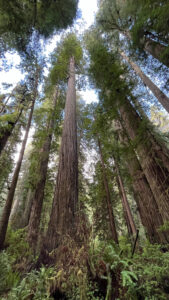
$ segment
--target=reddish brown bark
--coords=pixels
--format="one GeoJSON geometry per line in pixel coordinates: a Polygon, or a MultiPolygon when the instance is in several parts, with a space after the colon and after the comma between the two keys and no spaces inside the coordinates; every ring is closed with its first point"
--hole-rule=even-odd
{"type": "Polygon", "coordinates": [[[165,51],[167,47],[149,38],[146,38],[144,45],[144,50],[151,54],[152,56],[161,62],[168,67],[169,67],[169,62],[165,61],[162,57],[163,52],[165,51]]]}
{"type": "Polygon", "coordinates": [[[142,120],[128,100],[124,104],[120,109],[121,115],[125,125],[128,134],[131,140],[137,140],[135,147],[138,154],[140,163],[145,175],[148,182],[152,191],[157,204],[157,205],[164,222],[169,220],[169,188],[168,190],[169,182],[169,154],[167,153],[167,149],[158,143],[146,127],[142,128],[142,131],[140,135],[141,126],[143,126],[142,120]]]}
{"type": "Polygon", "coordinates": [[[39,174],[39,178],[36,184],[32,201],[32,206],[31,211],[28,228],[28,240],[30,244],[33,248],[35,248],[37,243],[40,221],[41,214],[42,210],[44,195],[45,186],[47,175],[48,164],[51,145],[52,140],[52,136],[55,122],[55,119],[54,119],[57,101],[58,93],[58,88],[56,87],[53,97],[53,113],[50,120],[48,128],[48,133],[42,148],[40,152],[41,157],[40,160],[39,174]]]}
{"type": "Polygon", "coordinates": [[[22,144],[22,145],[18,161],[15,169],[10,188],[5,205],[3,211],[2,216],[0,222],[0,249],[2,249],[4,244],[6,234],[9,218],[11,211],[13,201],[16,187],[20,170],[22,162],[25,149],[28,137],[29,131],[31,124],[34,109],[35,99],[36,99],[34,96],[34,98],[29,116],[25,134],[22,144]]]}
{"type": "Polygon", "coordinates": [[[8,126],[1,131],[0,136],[0,155],[2,151],[5,147],[9,138],[11,135],[15,127],[19,120],[23,110],[23,107],[22,107],[19,112],[17,117],[16,117],[15,121],[8,121],[8,126]]]}
{"type": "MultiPolygon", "coordinates": [[[[134,194],[134,198],[137,204],[138,209],[141,221],[146,230],[147,236],[151,243],[167,243],[169,240],[166,233],[158,231],[158,228],[163,224],[163,220],[157,205],[156,200],[154,196],[141,166],[135,153],[130,146],[130,149],[127,154],[127,158],[126,162],[129,173],[131,177],[134,194]]],[[[130,142],[126,134],[122,124],[118,122],[119,126],[118,127],[118,135],[121,143],[128,146],[130,142]]]]}
{"type": "Polygon", "coordinates": [[[113,240],[117,243],[118,243],[118,236],[117,234],[115,222],[113,210],[111,200],[110,192],[108,182],[105,166],[102,150],[100,140],[98,137],[98,144],[100,156],[102,169],[103,177],[104,186],[106,194],[106,198],[108,214],[109,218],[110,228],[113,240]]]}
{"type": "Polygon", "coordinates": [[[119,188],[120,188],[119,192],[121,193],[122,199],[122,206],[123,204],[124,211],[127,217],[128,222],[126,223],[129,223],[131,228],[132,234],[135,235],[136,235],[137,231],[135,224],[134,219],[132,215],[130,207],[128,201],[124,186],[122,178],[120,174],[120,172],[118,164],[116,160],[114,160],[116,168],[117,175],[117,179],[119,183],[119,188]]]}
{"type": "Polygon", "coordinates": [[[50,220],[47,232],[45,244],[45,248],[49,250],[49,251],[55,248],[59,245],[61,239],[67,234],[68,234],[74,237],[75,231],[75,218],[76,210],[78,199],[78,166],[77,143],[77,136],[76,113],[76,103],[75,80],[75,64],[74,57],[70,57],[69,73],[68,86],[66,98],[65,115],[62,137],[59,159],[58,173],[57,176],[55,192],[50,220]]]}
{"type": "Polygon", "coordinates": [[[145,85],[149,88],[160,103],[163,107],[169,114],[169,98],[153,83],[141,70],[136,63],[134,63],[129,57],[128,58],[124,52],[120,52],[121,56],[129,63],[136,73],[142,80],[145,85]]]}
{"type": "MultiPolygon", "coordinates": [[[[8,121],[8,126],[3,128],[1,128],[0,133],[0,154],[5,147],[7,143],[9,138],[12,134],[12,133],[20,118],[22,114],[23,108],[24,108],[23,104],[25,100],[25,96],[26,90],[25,90],[22,96],[22,98],[19,102],[19,104],[16,109],[15,114],[16,112],[15,118],[12,119],[14,120],[8,121]]],[[[12,92],[7,99],[4,105],[1,110],[1,112],[3,112],[5,108],[8,101],[12,95],[13,92],[12,92]]]]}
{"type": "MultiPolygon", "coordinates": [[[[150,38],[147,38],[145,35],[144,39],[144,43],[143,46],[144,50],[150,54],[155,58],[168,67],[169,67],[169,62],[163,59],[162,56],[162,55],[167,48],[165,45],[160,44],[160,43],[155,41],[150,38]]],[[[131,40],[132,39],[131,34],[129,31],[123,31],[123,33],[127,38],[131,40]]],[[[142,42],[141,43],[142,45],[142,42]]]]}
{"type": "Polygon", "coordinates": [[[32,204],[34,192],[30,187],[27,194],[27,196],[24,212],[21,220],[20,227],[21,228],[22,228],[26,227],[29,223],[30,216],[31,212],[32,204]]]}

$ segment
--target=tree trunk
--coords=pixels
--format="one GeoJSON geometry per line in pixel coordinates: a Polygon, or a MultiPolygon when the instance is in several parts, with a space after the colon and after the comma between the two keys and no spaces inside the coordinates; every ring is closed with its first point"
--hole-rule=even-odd
{"type": "Polygon", "coordinates": [[[139,160],[145,175],[153,193],[157,203],[159,210],[164,221],[169,221],[169,188],[168,190],[169,182],[169,155],[164,147],[163,151],[163,145],[160,145],[151,134],[144,125],[140,117],[134,109],[130,103],[126,98],[126,101],[122,107],[121,105],[120,112],[123,120],[128,134],[131,140],[134,141],[135,139],[135,148],[139,157],[139,160]]]}
{"type": "Polygon", "coordinates": [[[169,67],[169,62],[164,61],[161,56],[164,51],[165,51],[167,47],[149,38],[146,38],[144,45],[144,50],[151,54],[152,56],[168,67],[169,67]]]}
{"type": "Polygon", "coordinates": [[[120,172],[118,164],[116,160],[114,159],[116,170],[117,175],[117,179],[119,183],[119,188],[120,188],[119,192],[121,193],[122,197],[122,203],[124,210],[124,211],[127,216],[128,221],[130,225],[132,232],[133,235],[136,235],[137,231],[135,224],[134,219],[132,215],[130,207],[128,201],[124,186],[122,178],[120,174],[120,172]]]}
{"type": "Polygon", "coordinates": [[[34,105],[35,103],[36,97],[34,97],[32,104],[31,110],[29,116],[25,134],[22,144],[22,145],[18,161],[15,169],[10,188],[5,205],[3,211],[2,216],[0,222],[0,250],[1,248],[2,250],[5,239],[8,223],[14,196],[17,183],[20,170],[22,162],[25,149],[28,137],[29,131],[31,125],[32,117],[34,109],[34,105]]]}
{"type": "MultiPolygon", "coordinates": [[[[145,40],[144,45],[144,50],[150,54],[155,58],[168,67],[169,67],[169,62],[167,62],[164,60],[163,60],[161,56],[163,53],[167,48],[167,47],[157,42],[152,40],[152,39],[145,37],[144,36],[145,40]]],[[[131,34],[129,31],[123,31],[123,33],[127,38],[131,40],[132,39],[131,34]]],[[[142,42],[141,43],[142,45],[142,42]]]]}
{"type": "MultiPolygon", "coordinates": [[[[128,218],[127,212],[125,208],[123,200],[122,200],[122,204],[123,208],[124,217],[126,224],[128,232],[128,235],[131,236],[133,235],[132,229],[128,218]]],[[[119,197],[120,195],[121,199],[123,198],[123,195],[121,189],[120,184],[117,177],[116,176],[116,180],[119,192],[119,197]]]]}
{"type": "Polygon", "coordinates": [[[107,176],[106,173],[104,160],[101,147],[100,139],[98,137],[98,144],[100,155],[101,162],[102,168],[103,178],[105,191],[106,193],[106,198],[108,213],[110,225],[110,228],[113,240],[116,242],[114,243],[118,243],[118,238],[116,228],[114,216],[113,210],[111,202],[111,198],[109,189],[107,176]]]}
{"type": "Polygon", "coordinates": [[[1,115],[4,111],[10,98],[12,97],[12,92],[7,98],[5,102],[5,103],[0,104],[2,105],[2,109],[1,107],[0,112],[1,115]]]}
{"type": "MultiPolygon", "coordinates": [[[[166,244],[169,240],[166,233],[158,231],[158,228],[163,224],[163,220],[157,205],[156,200],[153,194],[145,175],[141,167],[137,157],[134,151],[131,147],[127,152],[127,157],[126,162],[127,168],[131,177],[134,193],[134,197],[136,201],[141,221],[146,230],[148,239],[153,243],[161,243],[166,244]]],[[[123,124],[118,123],[118,133],[119,139],[121,143],[128,147],[130,142],[129,138],[127,136],[123,124]]]]}
{"type": "Polygon", "coordinates": [[[59,164],[54,197],[51,215],[47,232],[45,244],[45,248],[50,251],[55,248],[60,244],[62,238],[67,234],[74,237],[75,233],[75,218],[76,210],[78,199],[78,165],[77,142],[77,136],[76,113],[76,103],[75,80],[75,64],[74,57],[70,57],[69,73],[68,86],[66,98],[65,115],[60,152],[59,157],[59,164]]]}
{"type": "Polygon", "coordinates": [[[45,185],[46,181],[48,165],[50,151],[52,139],[52,137],[55,121],[54,116],[55,118],[55,113],[58,95],[58,87],[56,87],[53,98],[53,112],[49,123],[47,136],[46,137],[45,141],[41,150],[41,154],[39,172],[39,178],[36,184],[34,195],[32,201],[32,205],[28,229],[28,240],[30,244],[33,248],[36,248],[36,243],[38,239],[39,226],[44,196],[45,185]]]}
{"type": "Polygon", "coordinates": [[[16,218],[17,212],[19,211],[20,203],[21,205],[20,197],[16,197],[13,204],[11,210],[10,216],[9,220],[10,218],[10,223],[13,223],[13,220],[17,219],[16,218]]]}
{"type": "Polygon", "coordinates": [[[25,207],[22,219],[21,218],[21,223],[20,227],[23,228],[27,226],[28,226],[31,212],[32,204],[34,196],[34,190],[33,192],[31,188],[29,188],[26,201],[25,207]]]}
{"type": "Polygon", "coordinates": [[[22,108],[19,113],[15,121],[8,121],[8,125],[6,129],[5,127],[3,130],[0,134],[0,155],[2,151],[5,148],[6,144],[14,129],[17,123],[18,122],[23,110],[23,108],[22,108]]]}
{"type": "Polygon", "coordinates": [[[10,216],[10,223],[13,229],[18,229],[26,227],[28,224],[31,210],[33,197],[33,193],[31,188],[29,188],[27,192],[27,196],[24,205],[21,210],[21,206],[24,204],[20,201],[23,201],[23,199],[19,200],[21,199],[17,198],[13,205],[12,210],[10,216]]]}
{"type": "Polygon", "coordinates": [[[154,95],[158,100],[163,107],[169,114],[169,98],[153,83],[141,70],[136,63],[135,63],[130,59],[126,55],[124,52],[120,52],[121,56],[129,63],[136,73],[138,75],[139,75],[142,80],[147,87],[151,90],[154,95]]]}

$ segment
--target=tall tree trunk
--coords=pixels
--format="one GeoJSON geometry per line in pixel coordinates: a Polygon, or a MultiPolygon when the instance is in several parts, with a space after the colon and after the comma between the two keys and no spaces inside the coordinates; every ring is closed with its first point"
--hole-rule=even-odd
{"type": "Polygon", "coordinates": [[[98,137],[97,142],[98,140],[98,145],[99,149],[101,162],[102,168],[103,178],[105,191],[106,193],[106,199],[108,212],[110,227],[111,232],[113,240],[117,243],[118,243],[118,238],[116,228],[115,222],[114,215],[111,202],[110,189],[109,191],[108,181],[106,173],[105,165],[103,155],[100,140],[98,137]]]}
{"type": "Polygon", "coordinates": [[[136,63],[135,63],[128,57],[127,57],[125,53],[120,51],[121,56],[129,63],[136,73],[138,75],[139,75],[142,80],[147,87],[151,90],[154,95],[158,100],[163,107],[169,114],[169,98],[153,83],[141,70],[136,63]]]}
{"type": "Polygon", "coordinates": [[[20,197],[16,197],[13,204],[11,210],[10,216],[9,220],[10,218],[10,223],[13,223],[13,220],[15,222],[16,217],[17,213],[19,210],[19,208],[21,204],[20,197]]]}
{"type": "Polygon", "coordinates": [[[45,246],[49,251],[55,248],[60,244],[61,240],[64,235],[68,234],[74,237],[75,231],[75,218],[76,210],[78,199],[78,165],[77,142],[77,136],[76,113],[76,103],[75,80],[75,64],[74,57],[70,57],[69,73],[68,86],[66,98],[65,115],[60,152],[59,157],[59,162],[57,178],[52,210],[46,237],[45,246]]]}
{"type": "Polygon", "coordinates": [[[39,226],[44,196],[45,185],[46,181],[48,165],[50,151],[55,121],[54,117],[55,117],[56,106],[58,97],[58,87],[56,87],[54,92],[53,99],[53,112],[49,123],[47,136],[46,137],[45,141],[41,150],[41,154],[39,171],[39,178],[36,184],[34,195],[32,201],[32,205],[28,229],[28,240],[30,244],[33,248],[36,248],[36,243],[38,239],[39,226]]]}
{"type": "Polygon", "coordinates": [[[149,38],[146,38],[145,41],[144,46],[144,50],[151,54],[152,56],[168,67],[169,67],[169,62],[164,61],[161,56],[166,49],[167,47],[149,38]]]}
{"type": "Polygon", "coordinates": [[[0,134],[0,155],[2,151],[5,147],[9,138],[11,135],[16,125],[19,120],[23,110],[23,107],[22,107],[15,121],[8,121],[8,125],[6,129],[5,127],[0,134]]]}
{"type": "MultiPolygon", "coordinates": [[[[152,40],[152,39],[145,37],[144,36],[145,41],[143,47],[144,45],[144,50],[150,54],[155,58],[168,67],[169,67],[169,62],[166,62],[163,58],[162,60],[162,56],[163,52],[168,48],[166,46],[161,44],[157,42],[152,40]]],[[[129,31],[123,31],[123,33],[127,38],[131,40],[132,39],[131,34],[129,31]]]]}
{"type": "Polygon", "coordinates": [[[158,231],[158,228],[163,225],[163,220],[158,207],[156,201],[142,168],[134,151],[129,144],[130,142],[122,123],[117,121],[119,126],[116,128],[120,142],[130,149],[126,152],[127,156],[126,160],[127,168],[131,177],[134,194],[134,198],[136,201],[141,221],[146,230],[148,239],[153,243],[164,243],[162,244],[168,243],[169,239],[166,233],[158,231]]]}
{"type": "Polygon", "coordinates": [[[26,201],[25,206],[24,212],[21,220],[20,228],[24,228],[24,227],[28,226],[31,212],[32,205],[34,193],[31,188],[29,188],[26,201]]]}
{"type": "Polygon", "coordinates": [[[11,184],[10,188],[5,205],[3,211],[2,216],[0,222],[0,250],[1,248],[2,250],[5,239],[8,223],[14,196],[17,183],[20,170],[23,158],[26,145],[28,137],[29,131],[31,124],[34,108],[36,98],[35,96],[32,102],[31,110],[29,116],[25,134],[22,144],[22,145],[19,157],[14,173],[11,184]]]}
{"type": "Polygon", "coordinates": [[[0,114],[3,113],[6,107],[9,100],[12,96],[12,92],[7,98],[5,102],[5,103],[0,104],[2,105],[2,108],[0,110],[0,114]]]}
{"type": "Polygon", "coordinates": [[[156,200],[158,207],[164,221],[169,221],[169,188],[168,190],[169,182],[169,155],[165,149],[163,151],[163,145],[160,145],[151,134],[144,125],[140,117],[134,109],[130,102],[126,99],[125,103],[120,109],[121,115],[125,125],[128,134],[131,140],[135,141],[135,148],[139,157],[140,163],[149,184],[156,200]]]}
{"type": "Polygon", "coordinates": [[[122,178],[120,172],[117,160],[115,159],[114,159],[116,170],[117,175],[117,179],[119,183],[119,186],[122,197],[122,203],[125,213],[126,211],[127,218],[131,228],[133,236],[134,235],[136,235],[137,231],[135,224],[134,219],[132,215],[130,207],[128,201],[124,186],[122,178]]]}
{"type": "Polygon", "coordinates": [[[29,221],[32,204],[33,197],[33,193],[31,188],[29,188],[27,192],[27,193],[24,205],[22,204],[23,199],[19,200],[21,199],[17,198],[13,205],[12,210],[10,216],[10,223],[13,229],[18,229],[23,228],[27,226],[29,221]],[[20,207],[23,206],[22,208],[20,207]]]}
{"type": "MultiPolygon", "coordinates": [[[[133,235],[132,229],[128,218],[127,212],[124,205],[124,201],[122,200],[122,205],[123,209],[124,217],[126,224],[128,232],[128,235],[131,236],[133,235]]],[[[123,195],[121,189],[120,184],[117,177],[116,176],[116,180],[119,192],[119,197],[120,195],[121,199],[123,198],[123,195]]]]}

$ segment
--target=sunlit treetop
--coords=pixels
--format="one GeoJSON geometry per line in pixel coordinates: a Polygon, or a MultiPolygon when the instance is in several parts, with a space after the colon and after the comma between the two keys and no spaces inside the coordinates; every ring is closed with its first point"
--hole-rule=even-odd
{"type": "Polygon", "coordinates": [[[74,57],[76,65],[76,67],[80,65],[83,58],[83,53],[80,42],[74,33],[70,33],[72,34],[67,34],[61,41],[57,48],[56,48],[55,52],[53,56],[53,66],[51,70],[50,77],[53,84],[58,83],[58,81],[63,81],[67,80],[69,62],[71,57],[74,57]]]}

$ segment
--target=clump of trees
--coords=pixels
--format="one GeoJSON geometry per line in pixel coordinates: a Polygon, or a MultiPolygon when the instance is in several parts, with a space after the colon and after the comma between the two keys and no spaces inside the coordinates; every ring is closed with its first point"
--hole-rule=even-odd
{"type": "Polygon", "coordinates": [[[166,130],[168,121],[169,101],[167,88],[158,85],[158,77],[164,71],[163,81],[167,83],[166,75],[168,64],[168,32],[165,25],[168,21],[168,2],[163,0],[159,6],[156,0],[136,2],[132,1],[106,0],[98,1],[98,11],[95,24],[81,36],[71,33],[63,33],[52,55],[48,57],[50,64],[47,77],[44,73],[46,66],[42,39],[50,37],[54,33],[71,25],[77,14],[77,1],[69,0],[64,3],[52,1],[10,1],[6,6],[4,1],[0,1],[0,7],[2,56],[10,49],[17,51],[21,58],[20,69],[25,72],[25,79],[10,91],[1,95],[0,118],[0,252],[0,260],[2,267],[0,290],[3,299],[82,299],[164,299],[168,298],[169,194],[169,142],[166,130]],[[87,105],[76,91],[79,86],[83,88],[85,74],[90,85],[98,94],[98,102],[87,105]],[[157,80],[151,79],[148,72],[150,68],[157,80]],[[18,159],[14,155],[19,143],[20,147],[18,159]],[[150,55],[155,67],[150,67],[150,55]]]}

